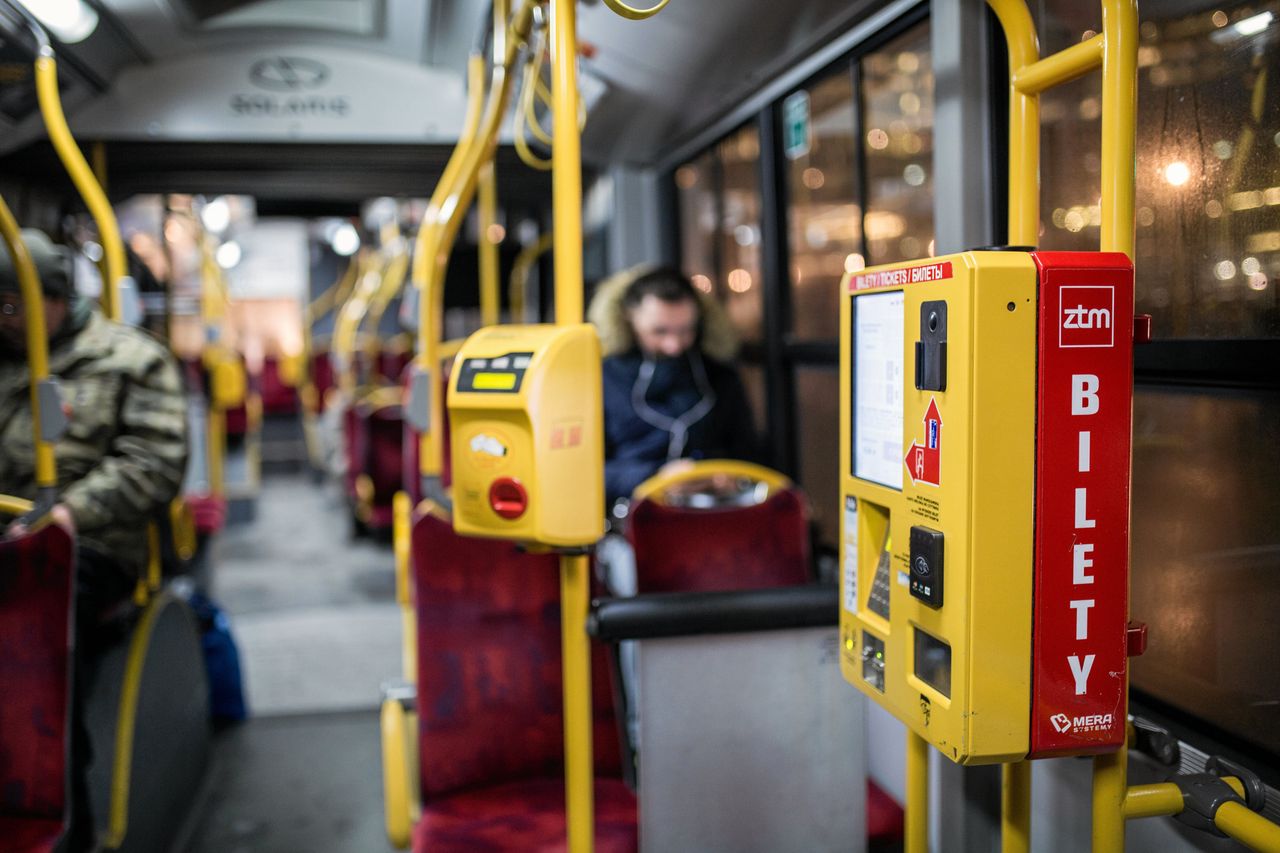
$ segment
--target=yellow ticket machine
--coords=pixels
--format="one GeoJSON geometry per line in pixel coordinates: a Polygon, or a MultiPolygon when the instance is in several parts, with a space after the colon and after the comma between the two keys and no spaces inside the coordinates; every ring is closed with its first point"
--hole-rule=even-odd
{"type": "Polygon", "coordinates": [[[601,352],[597,334],[590,324],[568,325],[506,325],[483,328],[468,339],[457,354],[448,392],[455,529],[459,534],[515,540],[551,546],[581,546],[593,543],[603,535],[604,511],[601,352]]]}
{"type": "Polygon", "coordinates": [[[956,763],[974,764],[1114,750],[1123,742],[1126,657],[1129,462],[1132,385],[1132,266],[1123,254],[978,251],[871,269],[846,276],[841,294],[842,671],[843,675],[956,763]]]}

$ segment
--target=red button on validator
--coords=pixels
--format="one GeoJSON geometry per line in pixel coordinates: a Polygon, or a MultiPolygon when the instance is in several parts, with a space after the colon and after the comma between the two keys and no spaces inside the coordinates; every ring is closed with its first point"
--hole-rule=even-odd
{"type": "Polygon", "coordinates": [[[505,477],[493,481],[489,490],[489,502],[491,507],[496,514],[505,519],[512,520],[520,517],[527,510],[528,498],[526,490],[516,479],[505,477]]]}

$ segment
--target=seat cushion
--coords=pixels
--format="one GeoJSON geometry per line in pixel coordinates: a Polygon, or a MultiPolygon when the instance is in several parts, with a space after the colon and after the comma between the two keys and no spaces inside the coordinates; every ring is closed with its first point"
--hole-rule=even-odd
{"type": "Polygon", "coordinates": [[[904,810],[895,800],[868,778],[867,785],[867,803],[866,808],[867,836],[872,841],[896,841],[904,836],[904,810]]]}
{"type": "MultiPolygon", "coordinates": [[[[496,853],[500,851],[519,851],[523,853],[548,853],[566,850],[564,782],[561,778],[537,778],[460,792],[428,803],[415,830],[413,841],[413,853],[496,853]]],[[[601,853],[621,853],[638,850],[636,798],[623,782],[616,779],[597,779],[595,783],[595,850],[601,853]]]]}
{"type": "Polygon", "coordinates": [[[19,818],[0,816],[0,843],[6,853],[46,853],[53,850],[62,836],[63,828],[60,820],[48,819],[19,818]]]}

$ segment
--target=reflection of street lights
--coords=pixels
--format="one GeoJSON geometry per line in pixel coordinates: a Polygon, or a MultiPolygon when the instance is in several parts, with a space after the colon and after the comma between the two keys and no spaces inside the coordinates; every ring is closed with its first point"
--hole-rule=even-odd
{"type": "Polygon", "coordinates": [[[1180,187],[1186,184],[1190,178],[1190,170],[1186,163],[1181,161],[1175,161],[1166,166],[1164,170],[1164,177],[1169,184],[1175,187],[1180,187]]]}

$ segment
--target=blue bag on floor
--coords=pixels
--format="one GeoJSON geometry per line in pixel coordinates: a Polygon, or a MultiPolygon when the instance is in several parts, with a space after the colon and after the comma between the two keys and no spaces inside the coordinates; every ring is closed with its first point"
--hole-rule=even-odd
{"type": "Polygon", "coordinates": [[[189,603],[199,621],[203,653],[210,689],[210,713],[215,724],[243,721],[248,714],[244,695],[239,656],[226,614],[204,594],[197,591],[190,594],[189,603]]]}

